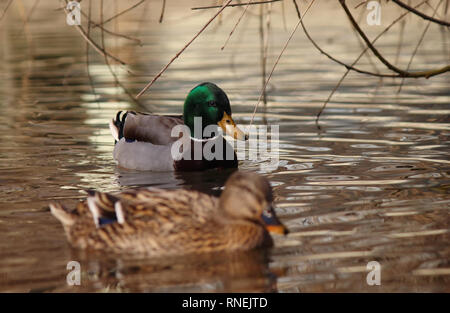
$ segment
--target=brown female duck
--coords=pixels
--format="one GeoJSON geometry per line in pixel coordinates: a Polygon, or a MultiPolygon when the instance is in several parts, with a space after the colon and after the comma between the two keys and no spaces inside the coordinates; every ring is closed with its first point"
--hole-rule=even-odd
{"type": "Polygon", "coordinates": [[[278,220],[272,206],[272,191],[269,183],[264,177],[251,173],[236,172],[228,179],[224,190],[219,198],[194,191],[182,190],[169,191],[160,189],[148,188],[125,192],[115,195],[91,191],[86,201],[80,202],[73,211],[69,211],[59,204],[54,203],[50,204],[52,214],[62,223],[70,244],[76,248],[108,251],[122,253],[135,253],[158,256],[225,251],[248,250],[274,244],[268,231],[287,235],[287,230],[278,220]]]}

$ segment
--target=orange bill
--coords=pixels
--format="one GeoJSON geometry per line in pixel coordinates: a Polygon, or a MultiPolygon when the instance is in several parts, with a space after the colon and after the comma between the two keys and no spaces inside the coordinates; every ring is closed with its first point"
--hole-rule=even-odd
{"type": "Polygon", "coordinates": [[[289,232],[287,228],[283,225],[282,224],[278,225],[266,225],[267,232],[274,233],[282,235],[287,235],[289,232]]]}
{"type": "Polygon", "coordinates": [[[289,232],[287,228],[280,222],[276,216],[273,208],[270,208],[267,212],[263,212],[261,216],[266,228],[268,232],[284,235],[287,235],[289,232]]]}

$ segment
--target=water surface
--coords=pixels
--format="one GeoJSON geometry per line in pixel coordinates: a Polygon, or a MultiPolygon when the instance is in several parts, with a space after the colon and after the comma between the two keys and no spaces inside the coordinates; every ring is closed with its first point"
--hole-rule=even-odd
{"type": "MultiPolygon", "coordinates": [[[[107,125],[117,110],[139,109],[115,82],[102,57],[90,50],[90,64],[86,64],[86,45],[75,28],[66,25],[64,13],[55,10],[56,3],[41,2],[26,25],[20,17],[20,8],[13,5],[1,23],[0,98],[0,291],[80,292],[85,291],[183,291],[374,292],[450,291],[449,174],[450,95],[448,74],[428,79],[407,80],[400,94],[396,94],[399,81],[366,77],[358,74],[349,75],[323,114],[320,133],[313,122],[318,110],[345,70],[317,52],[299,30],[282,59],[269,85],[268,102],[255,116],[255,124],[279,125],[280,165],[275,171],[261,171],[258,163],[242,160],[240,169],[259,172],[272,182],[278,215],[291,231],[289,236],[276,238],[273,250],[169,259],[136,258],[74,251],[67,245],[61,225],[48,211],[49,201],[60,201],[69,206],[84,198],[86,188],[112,192],[140,186],[183,187],[218,194],[228,173],[213,171],[190,174],[135,172],[117,168],[112,157],[113,141],[107,125]],[[72,260],[80,261],[82,269],[82,286],[71,287],[66,284],[66,264],[72,260]],[[380,286],[368,286],[366,264],[377,260],[382,266],[380,286]]],[[[213,23],[142,98],[142,105],[149,110],[162,113],[180,113],[184,97],[193,86],[204,81],[214,81],[228,93],[236,122],[248,124],[261,87],[260,46],[258,9],[252,9],[223,51],[220,50],[242,9],[227,9],[221,20],[213,23]]],[[[200,28],[213,11],[189,11],[189,6],[179,7],[169,1],[164,22],[159,24],[160,3],[155,2],[124,16],[118,25],[111,23],[110,28],[142,39],[142,47],[124,39],[106,36],[106,44],[110,52],[127,62],[127,67],[113,67],[122,83],[135,95],[153,76],[200,28]]],[[[329,51],[351,63],[360,51],[360,47],[344,16],[334,3],[321,2],[306,21],[315,39],[329,51]]],[[[273,5],[268,64],[272,64],[296,22],[291,3],[286,3],[287,18],[285,30],[279,3],[273,5]]],[[[432,26],[414,60],[414,69],[436,67],[450,62],[441,48],[442,34],[432,26]]],[[[398,65],[405,68],[425,24],[411,17],[408,21],[418,32],[405,32],[398,65]]],[[[380,41],[380,47],[389,59],[395,59],[398,40],[398,28],[380,41]]],[[[381,31],[400,11],[386,11],[382,26],[367,29],[370,35],[381,31]]],[[[108,17],[114,14],[115,6],[105,8],[108,17]]],[[[23,1],[26,11],[31,9],[33,1],[23,1]]],[[[208,2],[194,1],[188,5],[197,6],[208,2]]],[[[370,68],[369,60],[363,58],[362,63],[370,68]]],[[[101,43],[98,30],[93,37],[101,43]]]]}

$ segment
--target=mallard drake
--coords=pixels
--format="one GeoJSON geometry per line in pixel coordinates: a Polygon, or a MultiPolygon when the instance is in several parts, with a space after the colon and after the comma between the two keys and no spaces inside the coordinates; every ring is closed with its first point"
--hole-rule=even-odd
{"type": "Polygon", "coordinates": [[[127,169],[161,171],[170,171],[175,170],[180,171],[201,170],[220,167],[225,168],[236,168],[238,164],[236,155],[231,145],[219,134],[217,126],[236,139],[241,140],[246,140],[247,136],[238,128],[233,120],[229,100],[225,92],[213,83],[205,82],[192,89],[186,97],[182,116],[166,116],[128,111],[123,114],[120,110],[110,123],[110,130],[116,142],[113,155],[119,166],[127,169]],[[219,157],[207,157],[202,152],[205,145],[218,147],[221,152],[219,157]],[[182,136],[176,133],[172,136],[172,130],[178,125],[186,125],[188,131],[182,136]],[[177,141],[184,146],[172,151],[172,145],[177,141]],[[200,154],[194,154],[194,147],[199,147],[200,154]]]}
{"type": "Polygon", "coordinates": [[[73,247],[121,253],[135,253],[153,256],[159,256],[226,251],[249,250],[259,247],[271,246],[273,242],[269,232],[287,234],[287,230],[279,221],[271,204],[273,197],[269,182],[262,176],[252,173],[234,172],[227,181],[224,190],[219,198],[195,191],[181,190],[167,190],[147,188],[123,192],[115,195],[99,192],[90,191],[87,200],[78,203],[74,210],[69,211],[57,203],[50,204],[51,213],[62,223],[69,242],[73,247]]]}

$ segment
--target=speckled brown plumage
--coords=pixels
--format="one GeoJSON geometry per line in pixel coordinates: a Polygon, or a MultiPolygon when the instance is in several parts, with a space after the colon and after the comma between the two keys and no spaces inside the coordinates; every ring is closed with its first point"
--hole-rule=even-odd
{"type": "Polygon", "coordinates": [[[224,251],[249,250],[257,247],[273,245],[262,219],[262,214],[270,208],[269,214],[274,213],[270,206],[272,198],[270,186],[266,179],[261,176],[254,174],[237,172],[230,177],[220,198],[194,191],[182,190],[166,190],[150,188],[128,191],[113,195],[97,192],[90,192],[87,200],[79,203],[74,210],[69,212],[59,204],[50,204],[52,213],[63,225],[69,242],[76,248],[100,250],[123,253],[136,253],[157,256],[224,251]]]}

